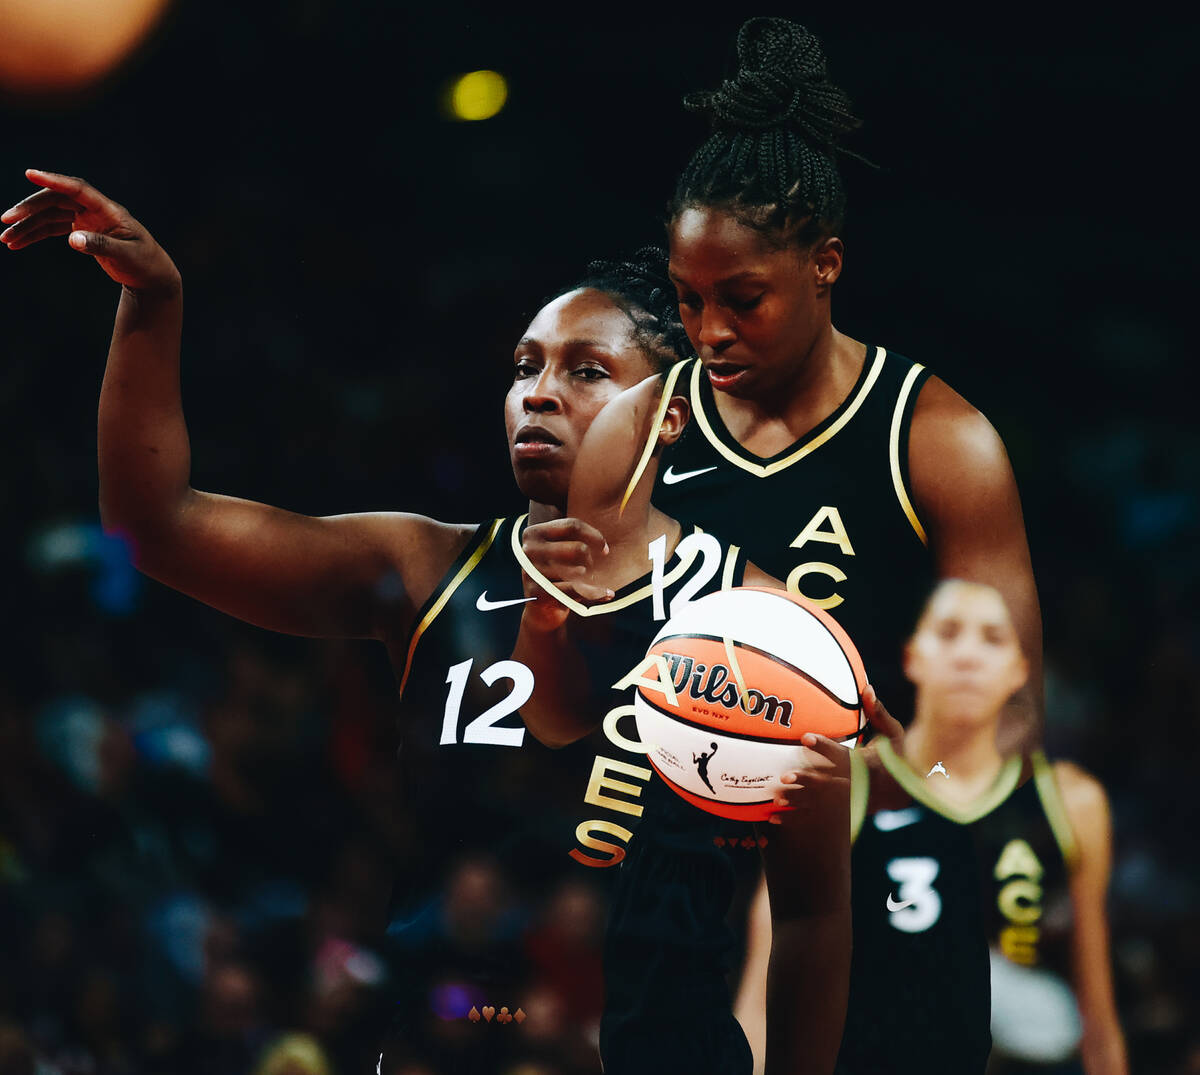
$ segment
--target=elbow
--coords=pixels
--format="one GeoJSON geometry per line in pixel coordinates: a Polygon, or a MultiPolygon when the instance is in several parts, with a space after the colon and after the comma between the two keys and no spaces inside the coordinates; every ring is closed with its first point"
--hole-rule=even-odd
{"type": "Polygon", "coordinates": [[[570,745],[583,736],[586,732],[571,734],[561,727],[556,726],[552,720],[547,720],[544,714],[531,707],[520,712],[521,719],[530,733],[541,745],[553,750],[557,750],[570,745]]]}
{"type": "Polygon", "coordinates": [[[542,745],[553,750],[559,750],[573,743],[582,736],[566,737],[554,734],[538,729],[527,721],[526,726],[535,739],[542,745]]]}
{"type": "Polygon", "coordinates": [[[99,504],[100,524],[105,535],[118,539],[125,544],[131,564],[144,573],[156,575],[154,563],[170,559],[177,548],[182,531],[183,503],[177,504],[168,509],[156,508],[150,499],[115,496],[108,492],[102,483],[99,504]]]}

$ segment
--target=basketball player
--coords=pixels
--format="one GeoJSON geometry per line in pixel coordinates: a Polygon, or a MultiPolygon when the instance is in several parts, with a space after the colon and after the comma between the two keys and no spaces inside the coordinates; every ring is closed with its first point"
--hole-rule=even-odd
{"type": "MultiPolygon", "coordinates": [[[[996,742],[1006,700],[1024,683],[1029,669],[1005,603],[994,587],[950,579],[937,585],[904,650],[904,671],[916,688],[916,717],[901,739],[879,741],[880,768],[870,772],[860,756],[851,755],[854,937],[850,1000],[837,1072],[983,1072],[988,1060],[990,1003],[974,986],[992,956],[1025,968],[1070,964],[1082,1015],[1081,1059],[1086,1075],[1126,1075],[1128,1069],[1114,1002],[1105,905],[1111,858],[1109,811],[1103,787],[1071,762],[1048,763],[1041,751],[1004,756],[996,742]],[[1059,902],[1070,905],[1069,956],[1056,952],[1055,931],[1045,912],[1059,902]],[[895,1003],[879,1003],[890,992],[895,1003]]],[[[751,959],[743,989],[761,991],[770,921],[763,888],[756,901],[751,959]]]]}
{"type": "MultiPolygon", "coordinates": [[[[544,887],[567,867],[598,875],[624,855],[614,819],[588,820],[609,772],[632,768],[594,738],[554,755],[527,734],[517,712],[535,691],[534,673],[510,657],[524,605],[521,536],[526,520],[543,524],[565,513],[569,482],[584,433],[605,404],[626,388],[644,383],[656,399],[663,386],[653,376],[688,350],[674,317],[669,284],[631,264],[604,266],[539,310],[518,345],[504,415],[517,485],[530,500],[528,516],[460,526],[401,512],[315,518],[190,488],[190,449],[178,386],[183,291],[180,274],[167,254],[127,211],[80,179],[32,170],[26,175],[43,189],[3,214],[2,242],[15,250],[52,236],[68,235],[71,248],[91,255],[122,290],[100,401],[98,449],[104,526],[128,538],[140,569],[165,584],[260,627],[299,635],[377,638],[386,645],[401,691],[400,765],[407,802],[425,821],[398,880],[388,933],[406,957],[406,993],[398,1001],[397,1047],[422,1045],[444,1070],[478,1071],[501,1061],[495,1037],[462,1035],[470,1005],[519,1008],[519,969],[504,944],[457,946],[439,934],[436,902],[457,862],[485,850],[532,890],[544,887]],[[429,989],[465,983],[457,1031],[449,1042],[420,1041],[429,1021],[429,989]]],[[[652,634],[652,594],[644,559],[631,567],[610,556],[606,601],[593,615],[607,624],[606,645],[632,665],[652,634]]],[[[672,554],[681,526],[649,508],[649,483],[626,513],[643,546],[653,534],[671,532],[662,584],[668,600],[692,580],[700,558],[682,560],[672,554]]],[[[744,556],[721,548],[719,569],[700,581],[699,593],[744,581],[744,556]]],[[[661,440],[676,437],[686,415],[686,400],[666,401],[661,440]]]]}
{"type": "MultiPolygon", "coordinates": [[[[905,722],[912,707],[896,654],[923,597],[936,577],[965,577],[993,584],[1005,596],[1032,667],[1030,686],[1010,703],[1001,734],[1004,744],[1037,742],[1041,647],[1040,615],[1016,484],[1000,437],[981,414],[921,364],[840,333],[831,322],[832,289],[842,271],[845,196],[836,161],[844,138],[860,125],[844,92],[830,81],[819,41],[802,27],[782,18],[749,19],[738,34],[739,70],[718,89],[686,98],[685,106],[710,118],[712,131],[681,173],[669,210],[670,267],[682,321],[698,357],[671,371],[671,389],[689,393],[692,421],[663,459],[652,497],[656,505],[746,549],[750,561],[831,612],[852,636],[881,698],[905,722]]],[[[771,1033],[841,1019],[845,983],[804,968],[837,965],[848,927],[849,846],[794,866],[810,876],[804,900],[785,931],[775,902],[778,973],[773,974],[771,1033]]],[[[832,1055],[809,1057],[813,1070],[830,1070],[832,1055]]],[[[531,551],[542,536],[526,533],[531,551]]]]}
{"type": "MultiPolygon", "coordinates": [[[[683,323],[699,357],[671,374],[692,403],[692,421],[664,460],[654,492],[655,503],[745,547],[751,560],[839,618],[861,651],[872,682],[902,721],[910,709],[895,653],[933,577],[962,576],[992,583],[1004,594],[1033,667],[1032,684],[1040,684],[1040,617],[1015,481],[1000,440],[984,417],[920,364],[838,333],[831,319],[832,290],[842,270],[844,193],[836,162],[842,139],[859,125],[842,90],[829,80],[819,42],[802,27],[783,19],[751,19],[738,34],[739,71],[718,89],[688,97],[686,106],[709,117],[713,131],[683,170],[669,209],[670,266],[683,323]]],[[[1037,738],[1036,700],[1028,690],[1011,706],[1004,733],[1008,742],[1037,738]]],[[[804,1010],[829,1003],[828,982],[788,1004],[804,1010]]],[[[843,876],[848,863],[831,861],[815,871],[832,880],[843,876]]],[[[803,985],[802,974],[783,981],[803,985]]]]}
{"type": "MultiPolygon", "coordinates": [[[[737,879],[726,846],[751,846],[765,838],[746,825],[713,816],[683,801],[655,774],[641,797],[646,806],[618,872],[605,950],[605,1007],[600,1049],[606,1072],[616,1075],[679,1069],[710,1075],[728,1075],[751,1070],[751,1050],[732,1011],[727,982],[737,941],[725,919],[737,879]]],[[[557,584],[583,600],[604,602],[606,561],[619,550],[646,561],[645,531],[637,529],[630,540],[627,512],[649,493],[649,481],[635,483],[621,508],[633,466],[620,444],[643,444],[653,423],[655,399],[644,383],[619,394],[590,425],[579,451],[565,519],[527,528],[522,540],[539,573],[525,610],[515,658],[534,667],[539,689],[521,713],[530,730],[548,744],[573,743],[595,724],[591,678],[600,663],[570,617],[568,601],[547,602],[544,591],[557,584]]],[[[769,1072],[829,1071],[840,1039],[850,954],[849,869],[839,905],[813,907],[811,878],[794,863],[827,860],[846,844],[849,769],[844,747],[822,736],[808,735],[801,742],[810,748],[802,807],[760,847],[780,920],[804,938],[802,952],[788,973],[809,975],[833,994],[829,1013],[787,1026],[771,1046],[769,1072]]],[[[871,725],[891,736],[900,730],[867,687],[863,706],[871,725]]],[[[747,564],[746,583],[782,588],[782,583],[747,564]]],[[[706,767],[711,754],[701,753],[695,763],[706,767]]],[[[678,597],[658,612],[677,611],[678,597]]],[[[701,537],[716,547],[712,534],[701,537]]]]}

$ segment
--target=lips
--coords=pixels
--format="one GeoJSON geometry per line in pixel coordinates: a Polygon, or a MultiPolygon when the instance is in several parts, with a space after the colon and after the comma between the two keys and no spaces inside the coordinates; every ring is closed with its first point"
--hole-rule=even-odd
{"type": "Polygon", "coordinates": [[[747,367],[725,362],[713,362],[704,364],[705,371],[713,386],[719,389],[724,389],[736,383],[746,371],[747,367]]]}
{"type": "Polygon", "coordinates": [[[514,438],[514,453],[518,459],[530,460],[551,455],[563,444],[560,440],[543,427],[531,425],[527,425],[516,431],[514,438]]]}
{"type": "Polygon", "coordinates": [[[514,439],[516,444],[529,443],[543,443],[553,445],[561,445],[561,441],[544,428],[535,426],[526,426],[517,431],[514,439]]]}

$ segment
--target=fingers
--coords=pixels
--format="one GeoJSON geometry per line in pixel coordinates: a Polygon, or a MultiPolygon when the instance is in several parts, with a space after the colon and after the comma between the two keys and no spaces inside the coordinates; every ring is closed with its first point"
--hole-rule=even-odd
{"type": "Polygon", "coordinates": [[[526,553],[532,557],[534,549],[553,551],[555,555],[579,557],[586,552],[589,561],[608,554],[608,545],[599,530],[581,520],[573,518],[563,518],[526,527],[522,539],[526,553]]]}
{"type": "Polygon", "coordinates": [[[81,178],[35,169],[26,169],[25,174],[28,179],[42,187],[68,196],[71,200],[87,209],[105,212],[118,212],[121,208],[81,178]]]}
{"type": "Polygon", "coordinates": [[[814,733],[807,733],[800,739],[803,745],[840,769],[844,763],[848,766],[848,748],[825,736],[814,733]]]}
{"type": "Polygon", "coordinates": [[[0,240],[12,250],[18,250],[49,237],[65,235],[71,232],[74,224],[74,215],[68,211],[57,211],[41,213],[21,221],[0,232],[0,240]]]}
{"type": "Polygon", "coordinates": [[[900,722],[890,715],[887,710],[877,696],[874,688],[869,683],[864,689],[862,693],[863,710],[869,722],[876,731],[890,739],[894,740],[902,737],[904,729],[900,722]]]}
{"type": "Polygon", "coordinates": [[[573,541],[561,541],[557,542],[540,542],[525,549],[526,553],[539,569],[550,576],[560,572],[560,577],[585,574],[593,568],[595,556],[591,547],[581,542],[573,541]]]}
{"type": "Polygon", "coordinates": [[[125,210],[80,179],[30,168],[25,174],[42,188],[0,214],[0,222],[9,226],[0,236],[0,240],[13,250],[27,246],[41,238],[66,233],[55,227],[42,229],[48,224],[59,225],[65,220],[82,218],[90,228],[99,226],[103,230],[128,224],[125,210]]]}
{"type": "MultiPolygon", "coordinates": [[[[526,596],[534,599],[525,605],[522,618],[523,624],[534,631],[545,633],[555,631],[565,623],[571,611],[555,594],[544,589],[522,570],[523,588],[526,596]]],[[[585,605],[599,604],[612,599],[614,595],[612,590],[602,587],[568,582],[556,584],[557,589],[565,596],[576,600],[585,605]]]]}
{"type": "Polygon", "coordinates": [[[117,244],[109,237],[102,234],[77,230],[73,230],[70,234],[68,240],[70,246],[77,251],[99,257],[112,255],[117,244]]]}
{"type": "Polygon", "coordinates": [[[83,212],[84,208],[65,196],[54,192],[41,191],[23,200],[0,214],[0,223],[14,225],[36,218],[40,215],[50,213],[54,214],[65,213],[72,215],[83,212]]]}

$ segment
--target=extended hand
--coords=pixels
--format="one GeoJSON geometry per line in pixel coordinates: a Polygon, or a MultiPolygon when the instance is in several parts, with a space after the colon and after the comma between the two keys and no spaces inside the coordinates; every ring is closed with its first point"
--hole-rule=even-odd
{"type": "Polygon", "coordinates": [[[171,259],[141,224],[123,207],[102,194],[82,179],[28,168],[25,175],[42,189],[0,214],[0,223],[9,225],[0,235],[0,240],[12,250],[18,250],[47,238],[67,235],[70,246],[80,252],[90,254],[111,278],[131,290],[138,293],[177,292],[180,286],[179,273],[171,259]]]}

